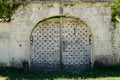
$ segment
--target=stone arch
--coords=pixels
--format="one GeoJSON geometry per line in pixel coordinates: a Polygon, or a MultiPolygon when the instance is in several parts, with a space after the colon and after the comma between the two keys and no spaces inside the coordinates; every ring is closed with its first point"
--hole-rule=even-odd
{"type": "Polygon", "coordinates": [[[92,33],[89,27],[82,21],[78,18],[62,16],[55,16],[43,20],[39,22],[38,23],[33,29],[31,33],[30,39],[31,45],[30,63],[31,69],[59,69],[65,67],[63,68],[67,70],[76,69],[86,69],[91,67],[92,59],[91,47],[92,45],[92,33]],[[70,58],[65,57],[65,56],[69,56],[70,58]],[[50,41],[46,41],[49,40],[50,38],[50,41]],[[47,47],[48,45],[49,47],[49,48],[47,47]],[[68,47],[71,46],[71,48],[68,47]],[[65,39],[60,39],[63,38],[65,39]],[[50,47],[53,46],[55,47],[50,47]],[[63,48],[66,47],[65,49],[63,48]],[[76,38],[75,36],[76,34],[76,38]],[[52,41],[53,39],[53,43],[52,41]],[[56,49],[57,47],[57,51],[56,49]],[[52,48],[52,52],[51,50],[52,48]],[[45,28],[47,29],[44,29],[45,28]],[[52,37],[54,38],[51,38],[52,37]],[[81,40],[82,39],[84,40],[81,40]],[[37,57],[38,56],[40,57],[37,57]],[[52,57],[53,56],[55,57],[52,57]]]}
{"type": "Polygon", "coordinates": [[[90,30],[93,39],[93,31],[91,30],[91,26],[89,26],[89,25],[92,25],[90,23],[87,23],[85,20],[82,19],[81,17],[78,17],[78,16],[73,16],[71,15],[69,16],[69,15],[55,15],[55,16],[49,16],[49,17],[43,19],[41,19],[38,22],[36,22],[36,24],[32,25],[35,26],[35,27],[33,27],[31,33],[30,33],[31,36],[32,32],[36,26],[37,27],[37,25],[42,22],[52,18],[60,18],[60,17],[64,17],[64,18],[71,18],[71,19],[75,19],[75,20],[83,22],[87,27],[89,27],[89,30],[90,30]],[[89,25],[88,25],[89,24],[89,25]]]}

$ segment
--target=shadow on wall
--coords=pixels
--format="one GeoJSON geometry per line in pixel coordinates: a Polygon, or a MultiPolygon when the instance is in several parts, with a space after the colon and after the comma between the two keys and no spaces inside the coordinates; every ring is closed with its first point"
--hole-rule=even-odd
{"type": "Polygon", "coordinates": [[[110,54],[106,55],[101,55],[95,56],[95,60],[94,64],[100,64],[98,65],[104,64],[108,66],[110,65],[114,65],[118,64],[118,55],[116,54],[110,54]]]}

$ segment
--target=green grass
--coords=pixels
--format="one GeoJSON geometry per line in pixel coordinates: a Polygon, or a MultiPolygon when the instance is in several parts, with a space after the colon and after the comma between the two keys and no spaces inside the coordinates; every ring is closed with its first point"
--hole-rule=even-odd
{"type": "Polygon", "coordinates": [[[87,71],[79,72],[73,72],[57,71],[47,71],[37,72],[31,71],[25,72],[21,69],[15,68],[0,68],[0,80],[120,80],[120,66],[113,66],[109,67],[105,67],[97,69],[95,69],[87,71]]]}

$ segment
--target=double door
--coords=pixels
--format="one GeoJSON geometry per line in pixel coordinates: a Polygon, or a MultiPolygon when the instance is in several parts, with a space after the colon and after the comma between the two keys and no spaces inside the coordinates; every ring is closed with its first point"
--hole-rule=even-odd
{"type": "Polygon", "coordinates": [[[87,69],[90,67],[91,59],[91,36],[89,28],[81,21],[75,20],[76,19],[66,18],[52,18],[39,23],[33,30],[31,36],[31,50],[30,61],[30,65],[31,69],[36,70],[56,70],[61,69],[70,70],[74,70],[78,69],[80,70],[87,69]]]}

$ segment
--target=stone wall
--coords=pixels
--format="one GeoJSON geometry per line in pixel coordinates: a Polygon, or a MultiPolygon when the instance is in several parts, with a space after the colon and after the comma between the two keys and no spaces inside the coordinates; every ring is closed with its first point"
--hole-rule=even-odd
{"type": "Polygon", "coordinates": [[[106,2],[98,2],[94,3],[90,2],[78,2],[68,3],[68,2],[62,4],[63,8],[62,13],[64,14],[60,14],[61,11],[59,3],[32,3],[21,5],[16,11],[13,15],[12,18],[11,22],[7,23],[0,23],[0,56],[0,62],[1,64],[6,63],[9,65],[12,63],[20,63],[25,60],[29,61],[30,55],[30,36],[31,32],[35,26],[38,22],[47,18],[52,17],[58,15],[58,16],[61,15],[73,17],[78,18],[84,22],[91,29],[93,38],[92,55],[92,62],[96,61],[94,60],[99,60],[107,64],[107,63],[112,64],[114,63],[114,53],[113,55],[110,39],[111,41],[111,34],[110,30],[111,26],[111,10],[110,3],[106,2]]]}
{"type": "Polygon", "coordinates": [[[116,53],[119,53],[117,54],[118,56],[118,61],[120,64],[120,22],[116,22],[115,37],[115,45],[116,53]]]}
{"type": "MultiPolygon", "coordinates": [[[[14,0],[14,2],[34,2],[47,1],[60,1],[58,0],[14,0]]],[[[79,1],[86,2],[112,2],[114,0],[80,0],[79,1]]],[[[63,0],[64,1],[77,1],[79,0],[63,0]]]]}

